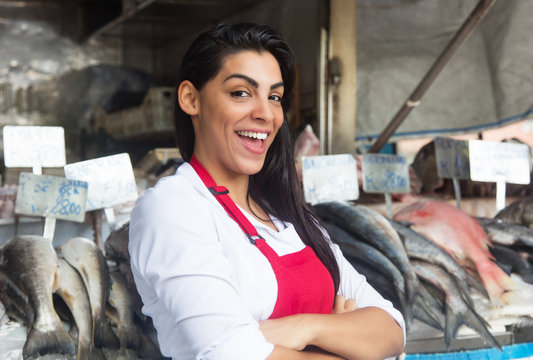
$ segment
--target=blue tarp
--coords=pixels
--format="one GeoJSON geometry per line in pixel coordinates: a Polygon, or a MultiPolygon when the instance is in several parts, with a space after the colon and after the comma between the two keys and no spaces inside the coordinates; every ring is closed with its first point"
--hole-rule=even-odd
{"type": "Polygon", "coordinates": [[[531,357],[533,358],[533,343],[522,343],[513,345],[503,346],[501,351],[495,348],[466,351],[445,353],[417,354],[408,354],[405,358],[405,360],[513,360],[531,357]]]}

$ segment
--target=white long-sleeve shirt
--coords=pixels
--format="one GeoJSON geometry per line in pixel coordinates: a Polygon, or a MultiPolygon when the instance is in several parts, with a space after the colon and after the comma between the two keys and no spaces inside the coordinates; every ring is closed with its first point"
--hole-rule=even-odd
{"type": "MultiPolygon", "coordinates": [[[[187,163],[180,166],[176,174],[162,179],[138,200],[132,212],[130,222],[129,247],[132,270],[138,291],[144,303],[143,312],[152,317],[162,353],[175,359],[203,359],[207,360],[266,359],[272,351],[274,346],[266,341],[259,329],[258,321],[270,318],[277,298],[277,282],[270,264],[265,256],[251,244],[237,224],[226,212],[205,186],[192,167],[187,163]]],[[[351,265],[343,256],[338,246],[331,244],[340,269],[340,284],[338,293],[355,300],[358,307],[375,306],[385,310],[402,326],[405,340],[405,325],[401,313],[392,306],[391,302],[382,298],[351,265]]],[[[293,225],[274,219],[278,232],[264,225],[247,213],[242,211],[279,256],[301,250],[305,246],[295,231],[293,225]]]]}

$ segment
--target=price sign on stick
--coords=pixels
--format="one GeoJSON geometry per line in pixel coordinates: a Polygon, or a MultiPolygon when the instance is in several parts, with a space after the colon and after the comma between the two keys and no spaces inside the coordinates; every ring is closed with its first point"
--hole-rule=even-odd
{"type": "Polygon", "coordinates": [[[407,161],[405,157],[401,156],[381,154],[364,154],[362,158],[362,167],[363,191],[370,193],[384,193],[387,207],[387,216],[392,219],[392,206],[391,193],[410,193],[410,188],[409,173],[407,161]]]}
{"type": "Polygon", "coordinates": [[[86,209],[88,211],[105,208],[136,200],[138,196],[137,189],[130,158],[126,152],[121,154],[115,155],[69,164],[64,167],[66,177],[70,179],[80,179],[88,182],[89,186],[86,209]]]}
{"type": "Polygon", "coordinates": [[[311,204],[337,200],[341,201],[348,200],[356,200],[359,196],[356,163],[352,155],[348,154],[342,154],[338,155],[330,155],[322,156],[302,157],[302,170],[304,193],[305,201],[311,204]]]}
{"type": "Polygon", "coordinates": [[[469,143],[471,179],[474,181],[497,182],[497,209],[499,210],[505,207],[505,183],[526,184],[530,184],[529,157],[529,151],[527,145],[510,143],[503,143],[475,140],[470,140],[469,143]]]}
{"type": "Polygon", "coordinates": [[[442,178],[470,179],[469,145],[468,141],[437,137],[435,140],[435,145],[436,157],[438,176],[442,178]]]}
{"type": "Polygon", "coordinates": [[[470,179],[469,145],[468,141],[437,137],[435,140],[436,162],[438,175],[442,178],[451,178],[453,183],[456,200],[458,208],[461,208],[461,194],[458,179],[470,179]]]}
{"type": "Polygon", "coordinates": [[[64,130],[62,127],[46,126],[4,126],[3,131],[4,159],[6,167],[30,167],[34,168],[51,167],[61,167],[66,164],[65,151],[64,130]]]}
{"type": "Polygon", "coordinates": [[[30,216],[40,216],[48,218],[60,219],[78,222],[83,222],[85,215],[85,207],[88,185],[86,181],[71,180],[61,177],[42,175],[38,175],[22,172],[19,178],[15,208],[15,213],[30,216]]]}

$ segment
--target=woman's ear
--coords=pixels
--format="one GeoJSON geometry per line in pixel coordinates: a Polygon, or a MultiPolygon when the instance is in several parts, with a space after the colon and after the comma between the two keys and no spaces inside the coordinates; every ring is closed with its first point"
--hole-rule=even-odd
{"type": "Polygon", "coordinates": [[[191,116],[197,115],[199,111],[198,91],[192,83],[188,80],[184,80],[179,86],[177,92],[177,98],[180,108],[187,114],[191,116]]]}

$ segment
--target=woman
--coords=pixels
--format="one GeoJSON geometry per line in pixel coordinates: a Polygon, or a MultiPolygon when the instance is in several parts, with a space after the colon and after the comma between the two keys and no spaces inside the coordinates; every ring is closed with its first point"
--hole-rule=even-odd
{"type": "Polygon", "coordinates": [[[177,91],[176,134],[178,147],[185,162],[174,175],[163,179],[139,199],[131,215],[129,248],[133,274],[144,304],[143,311],[153,319],[162,353],[175,359],[378,359],[399,354],[403,350],[405,333],[402,315],[368,285],[343,257],[338,247],[332,244],[317,219],[305,207],[298,188],[288,127],[284,115],[289,107],[294,75],[294,58],[290,49],[277,32],[265,26],[250,24],[222,25],[202,34],[195,40],[182,60],[177,91]]]}

